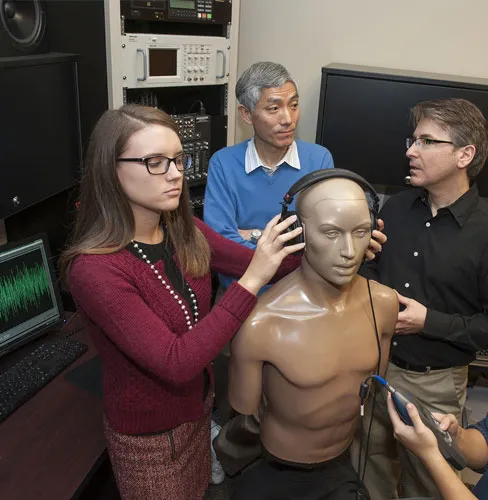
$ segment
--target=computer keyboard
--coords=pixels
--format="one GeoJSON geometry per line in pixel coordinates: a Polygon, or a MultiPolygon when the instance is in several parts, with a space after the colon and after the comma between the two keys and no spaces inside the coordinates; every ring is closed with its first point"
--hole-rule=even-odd
{"type": "Polygon", "coordinates": [[[28,400],[57,375],[89,349],[86,345],[72,339],[64,337],[52,337],[44,341],[18,361],[0,374],[0,422],[7,418],[10,414],[28,400]]]}

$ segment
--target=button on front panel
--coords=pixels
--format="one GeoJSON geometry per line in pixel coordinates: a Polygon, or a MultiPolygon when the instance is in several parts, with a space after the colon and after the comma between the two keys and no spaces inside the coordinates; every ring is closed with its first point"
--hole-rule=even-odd
{"type": "Polygon", "coordinates": [[[184,48],[184,79],[190,82],[204,82],[207,80],[210,73],[210,55],[205,54],[210,54],[211,50],[210,46],[200,45],[185,45],[184,48]]]}

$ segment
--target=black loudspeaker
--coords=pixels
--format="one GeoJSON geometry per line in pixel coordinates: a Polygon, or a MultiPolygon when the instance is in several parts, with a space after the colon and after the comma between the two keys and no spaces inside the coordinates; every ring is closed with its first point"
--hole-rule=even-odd
{"type": "Polygon", "coordinates": [[[45,10],[43,3],[39,0],[0,0],[0,58],[39,54],[43,54],[49,52],[49,46],[48,39],[46,34],[47,22],[45,10]]]}
{"type": "Polygon", "coordinates": [[[83,145],[87,145],[90,133],[101,115],[108,107],[107,63],[106,57],[104,0],[44,0],[45,9],[48,21],[48,35],[50,50],[54,52],[67,53],[74,53],[80,56],[78,64],[79,75],[80,111],[83,145]]]}

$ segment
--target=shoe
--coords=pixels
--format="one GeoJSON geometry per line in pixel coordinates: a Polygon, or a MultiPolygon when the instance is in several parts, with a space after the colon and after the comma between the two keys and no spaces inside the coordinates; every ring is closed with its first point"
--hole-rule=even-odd
{"type": "Polygon", "coordinates": [[[217,437],[221,430],[221,426],[212,420],[211,423],[211,456],[212,474],[210,483],[216,485],[220,484],[224,481],[226,476],[224,471],[220,463],[217,458],[213,445],[213,440],[217,437]]]}

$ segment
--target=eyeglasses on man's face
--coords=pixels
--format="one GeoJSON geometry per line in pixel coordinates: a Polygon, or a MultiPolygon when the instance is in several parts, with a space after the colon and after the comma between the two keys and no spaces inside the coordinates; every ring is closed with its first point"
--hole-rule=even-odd
{"type": "Polygon", "coordinates": [[[445,143],[446,144],[453,144],[452,141],[432,139],[432,138],[421,137],[417,138],[412,137],[406,139],[406,147],[407,149],[411,148],[414,144],[418,148],[425,148],[437,144],[445,143]]]}
{"type": "Polygon", "coordinates": [[[185,171],[190,169],[192,164],[192,158],[190,154],[184,153],[173,158],[170,158],[163,155],[155,155],[139,158],[117,158],[117,161],[122,162],[127,162],[144,163],[149,174],[154,175],[160,175],[165,174],[168,172],[171,162],[174,163],[178,171],[185,171]]]}

